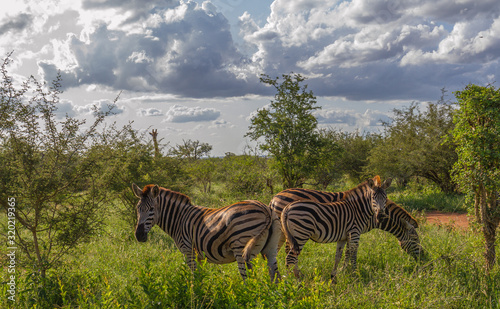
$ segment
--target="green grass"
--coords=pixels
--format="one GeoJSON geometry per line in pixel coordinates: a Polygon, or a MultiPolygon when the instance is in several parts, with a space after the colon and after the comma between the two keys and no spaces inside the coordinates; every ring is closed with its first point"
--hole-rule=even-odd
{"type": "MultiPolygon", "coordinates": [[[[17,268],[17,299],[14,307],[7,299],[7,272],[3,270],[0,289],[0,308],[31,308],[500,308],[500,265],[487,275],[484,270],[483,247],[481,235],[471,231],[460,231],[449,227],[424,224],[418,229],[422,244],[429,255],[429,261],[417,263],[400,249],[398,242],[391,234],[376,230],[362,235],[358,256],[358,268],[355,274],[340,272],[337,285],[330,285],[330,273],[333,267],[336,244],[319,244],[308,242],[299,258],[299,266],[304,276],[302,280],[298,280],[285,270],[283,249],[279,255],[279,267],[284,279],[278,284],[273,284],[269,281],[266,262],[259,257],[245,284],[241,279],[235,263],[223,265],[202,264],[194,274],[187,268],[182,255],[175,246],[171,238],[157,227],[153,228],[146,243],[139,243],[134,239],[133,228],[111,217],[100,236],[90,243],[82,245],[70,256],[66,257],[62,266],[49,272],[47,278],[43,279],[30,275],[30,269],[17,268]]],[[[206,199],[197,197],[201,201],[215,202],[222,197],[229,203],[238,199],[230,196],[217,195],[206,199]]],[[[407,197],[414,193],[396,192],[399,197],[407,197]]]]}
{"type": "Polygon", "coordinates": [[[438,188],[431,186],[425,186],[413,185],[403,189],[397,187],[388,189],[388,197],[398,204],[403,206],[405,209],[418,211],[427,210],[425,211],[433,210],[437,210],[445,212],[455,212],[466,213],[467,209],[465,203],[466,197],[463,195],[442,193],[438,188]]]}

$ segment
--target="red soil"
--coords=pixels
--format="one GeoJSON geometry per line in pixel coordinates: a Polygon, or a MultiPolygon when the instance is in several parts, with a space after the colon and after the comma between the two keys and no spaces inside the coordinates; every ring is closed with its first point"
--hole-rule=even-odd
{"type": "Polygon", "coordinates": [[[445,213],[438,211],[431,211],[426,213],[427,222],[433,224],[452,225],[456,227],[467,229],[468,227],[468,221],[467,214],[451,213],[445,213]]]}

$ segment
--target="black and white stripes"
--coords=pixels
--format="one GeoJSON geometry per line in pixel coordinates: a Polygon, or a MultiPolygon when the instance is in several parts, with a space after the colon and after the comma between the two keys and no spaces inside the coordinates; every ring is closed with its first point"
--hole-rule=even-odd
{"type": "Polygon", "coordinates": [[[138,241],[146,241],[148,232],[156,224],[173,238],[179,250],[185,255],[188,266],[194,270],[196,266],[196,259],[206,259],[210,263],[222,264],[237,261],[241,277],[246,278],[246,267],[251,268],[250,260],[261,252],[267,259],[271,280],[278,280],[280,275],[277,268],[276,251],[280,230],[279,219],[269,207],[258,201],[250,200],[237,203],[218,209],[214,209],[192,205],[190,199],[186,195],[153,185],[149,185],[141,189],[134,184],[132,188],[135,194],[140,200],[137,206],[138,222],[135,235],[138,241]]]}
{"type": "Polygon", "coordinates": [[[299,271],[297,267],[298,256],[306,242],[310,239],[319,243],[326,243],[337,242],[336,262],[332,274],[332,280],[335,281],[336,271],[342,250],[345,244],[348,244],[349,259],[352,269],[356,268],[357,251],[360,235],[366,232],[378,223],[378,215],[384,211],[387,199],[385,191],[392,181],[388,179],[382,184],[378,175],[374,179],[370,179],[355,188],[345,192],[345,196],[339,201],[331,203],[320,203],[312,201],[298,201],[288,204],[283,210],[281,217],[282,229],[291,248],[286,257],[286,265],[293,268],[294,274],[299,277],[299,271]]]}
{"type": "MultiPolygon", "coordinates": [[[[419,237],[416,228],[418,228],[418,222],[408,212],[391,200],[387,199],[385,214],[388,216],[380,219],[378,223],[368,229],[377,228],[393,234],[397,238],[403,250],[417,260],[423,258],[424,252],[420,244],[419,237]]],[[[329,203],[341,200],[346,194],[346,192],[330,192],[299,188],[293,188],[284,190],[275,195],[271,201],[270,206],[277,214],[279,218],[283,210],[289,203],[302,200],[308,200],[320,203],[329,203]]],[[[279,249],[285,241],[285,237],[282,233],[279,243],[279,249]]],[[[289,253],[289,245],[287,244],[286,252],[289,253]]],[[[343,254],[340,251],[340,256],[343,254]]]]}

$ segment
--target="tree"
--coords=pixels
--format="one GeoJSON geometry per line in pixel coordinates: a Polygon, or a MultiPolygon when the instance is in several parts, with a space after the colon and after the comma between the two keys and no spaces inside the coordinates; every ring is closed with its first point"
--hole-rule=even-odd
{"type": "Polygon", "coordinates": [[[444,100],[444,89],[443,95],[439,101],[435,103],[429,102],[426,111],[421,111],[418,104],[413,103],[408,107],[401,109],[394,109],[394,116],[391,122],[384,123],[385,131],[385,138],[371,151],[368,168],[382,175],[391,176],[397,179],[400,183],[405,184],[411,176],[419,176],[434,182],[444,192],[456,192],[456,186],[451,177],[451,170],[457,159],[454,142],[449,137],[454,126],[453,121],[453,114],[455,110],[452,104],[444,100]]]}
{"type": "Polygon", "coordinates": [[[500,187],[500,89],[496,89],[491,85],[485,87],[469,84],[464,90],[455,92],[456,97],[460,108],[454,118],[455,127],[453,131],[453,137],[457,145],[458,160],[454,166],[454,178],[463,190],[474,195],[476,211],[476,217],[481,224],[485,242],[485,250],[486,270],[491,270],[496,262],[495,242],[496,238],[496,230],[500,222],[500,207],[498,199],[498,194],[500,187]]]}
{"type": "Polygon", "coordinates": [[[66,115],[62,120],[58,120],[56,112],[59,101],[61,77],[53,81],[50,87],[38,81],[32,76],[24,81],[21,86],[15,86],[12,77],[8,75],[7,67],[11,60],[9,54],[3,62],[1,69],[2,81],[0,92],[0,156],[2,160],[0,167],[0,204],[3,209],[14,214],[17,228],[15,239],[16,245],[24,253],[19,258],[18,263],[31,265],[35,272],[44,277],[47,270],[57,265],[61,258],[77,245],[88,240],[100,229],[103,217],[102,213],[108,197],[108,192],[101,168],[104,158],[99,154],[90,150],[102,143],[102,136],[108,137],[104,128],[102,134],[98,135],[100,126],[108,114],[112,112],[113,106],[109,106],[110,112],[103,113],[94,108],[94,121],[89,124],[66,115]],[[15,201],[15,208],[8,202],[15,201]]]}
{"type": "Polygon", "coordinates": [[[326,190],[330,184],[342,178],[344,172],[341,168],[341,157],[344,155],[345,151],[340,145],[339,140],[340,133],[333,130],[323,129],[319,131],[319,137],[321,140],[321,146],[319,147],[317,164],[311,174],[311,177],[314,182],[313,185],[320,188],[322,190],[326,190]]]}
{"type": "Polygon", "coordinates": [[[274,171],[268,168],[268,159],[246,150],[245,150],[243,155],[227,155],[223,158],[219,173],[222,177],[227,189],[232,192],[236,192],[247,195],[263,192],[267,185],[268,189],[272,189],[272,176],[277,176],[272,174],[274,171]]]}
{"type": "Polygon", "coordinates": [[[207,158],[208,159],[195,160],[188,162],[186,169],[192,179],[199,183],[203,186],[203,193],[211,193],[211,186],[215,175],[214,174],[216,169],[217,163],[216,165],[215,159],[207,158]]]}
{"type": "Polygon", "coordinates": [[[184,140],[182,145],[178,144],[170,150],[170,154],[177,157],[192,160],[196,160],[201,158],[205,156],[208,156],[212,149],[212,146],[207,143],[202,143],[198,140],[194,141],[190,140],[184,140]]]}
{"type": "Polygon", "coordinates": [[[300,187],[316,164],[318,159],[318,151],[321,143],[317,130],[317,120],[312,112],[317,109],[316,98],[311,91],[307,91],[307,85],[300,85],[306,79],[299,74],[292,74],[290,75],[282,75],[283,80],[280,84],[278,76],[273,79],[266,75],[261,76],[260,81],[275,88],[277,92],[269,107],[258,110],[256,115],[252,118],[249,132],[245,135],[256,141],[263,139],[259,144],[260,149],[274,156],[275,167],[283,180],[284,187],[300,187]]]}
{"type": "Polygon", "coordinates": [[[153,183],[160,184],[174,190],[183,191],[182,181],[188,177],[178,158],[165,156],[161,156],[161,144],[148,138],[146,132],[140,133],[129,124],[121,128],[109,127],[105,135],[99,134],[98,138],[103,142],[93,147],[88,151],[102,158],[100,163],[101,177],[105,177],[108,191],[118,198],[119,202],[114,209],[116,213],[131,229],[135,229],[137,217],[137,199],[130,189],[130,183],[136,183],[142,186],[153,183]]]}

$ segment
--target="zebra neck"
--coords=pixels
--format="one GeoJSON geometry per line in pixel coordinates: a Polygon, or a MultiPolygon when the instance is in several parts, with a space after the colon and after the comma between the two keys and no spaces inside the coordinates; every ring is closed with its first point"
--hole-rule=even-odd
{"type": "Polygon", "coordinates": [[[192,205],[189,199],[185,196],[180,196],[173,194],[165,194],[161,199],[159,210],[158,222],[157,223],[159,227],[172,237],[174,238],[178,231],[184,226],[186,221],[194,212],[198,212],[201,207],[192,205]]]}
{"type": "MultiPolygon", "coordinates": [[[[372,217],[374,218],[375,214],[375,209],[373,203],[374,203],[372,194],[368,188],[366,188],[359,193],[362,197],[362,199],[361,204],[367,216],[372,217]]],[[[372,221],[371,219],[370,222],[372,221]]]]}
{"type": "Polygon", "coordinates": [[[375,216],[375,212],[373,208],[372,202],[372,196],[368,191],[361,188],[357,188],[350,191],[346,196],[344,202],[352,205],[352,207],[358,208],[360,211],[355,212],[361,217],[359,219],[366,222],[368,225],[373,224],[369,222],[371,222],[373,217],[375,216]]]}
{"type": "Polygon", "coordinates": [[[385,220],[377,225],[377,228],[381,229],[394,235],[398,240],[402,240],[403,233],[403,229],[400,224],[398,220],[394,217],[392,213],[389,213],[389,219],[385,220]]]}

